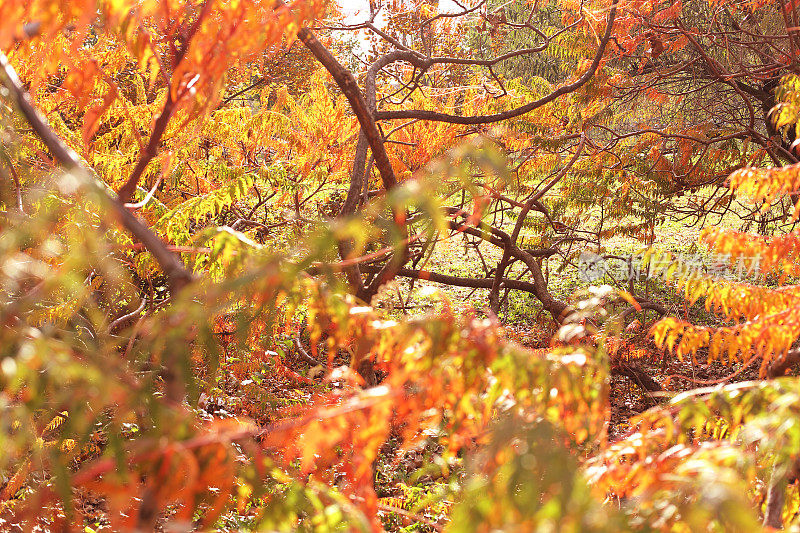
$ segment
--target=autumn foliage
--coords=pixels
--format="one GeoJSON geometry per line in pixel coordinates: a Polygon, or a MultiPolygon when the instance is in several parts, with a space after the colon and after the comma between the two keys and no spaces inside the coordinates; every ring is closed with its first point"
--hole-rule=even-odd
{"type": "Polygon", "coordinates": [[[170,530],[617,531],[743,531],[798,526],[800,434],[800,287],[798,280],[800,198],[798,5],[779,2],[594,0],[441,3],[416,0],[369,1],[355,20],[347,7],[314,0],[25,0],[0,2],[0,523],[3,530],[126,531],[170,530]],[[619,382],[633,383],[644,407],[621,419],[619,382]],[[622,262],[625,269],[576,283],[587,256],[595,267],[622,262]],[[676,228],[697,238],[679,243],[663,238],[676,228]],[[700,367],[718,372],[710,380],[686,373],[700,367]]]}

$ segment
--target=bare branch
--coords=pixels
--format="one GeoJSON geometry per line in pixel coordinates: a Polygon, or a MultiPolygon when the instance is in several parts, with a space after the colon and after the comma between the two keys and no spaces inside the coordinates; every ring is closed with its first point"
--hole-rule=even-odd
{"type": "Polygon", "coordinates": [[[587,71],[574,82],[560,87],[546,96],[517,108],[494,114],[473,116],[459,116],[427,110],[404,110],[378,111],[375,116],[380,120],[403,119],[422,119],[457,124],[471,125],[484,124],[502,121],[522,115],[547,104],[563,95],[573,92],[589,81],[594,75],[598,68],[607,45],[610,41],[619,0],[614,0],[609,15],[605,31],[593,60],[587,71]]]}

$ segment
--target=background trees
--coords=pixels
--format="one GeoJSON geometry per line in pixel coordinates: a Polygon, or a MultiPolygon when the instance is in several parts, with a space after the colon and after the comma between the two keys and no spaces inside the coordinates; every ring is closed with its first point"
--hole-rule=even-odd
{"type": "MultiPolygon", "coordinates": [[[[796,164],[796,8],[768,3],[520,2],[502,5],[481,1],[447,10],[422,2],[372,3],[364,21],[344,21],[334,7],[314,2],[40,2],[0,5],[3,126],[0,259],[0,371],[1,521],[24,528],[150,529],[161,526],[272,529],[536,529],[576,530],[751,528],[796,521],[796,378],[760,380],[654,398],[653,408],[630,420],[609,419],[610,374],[623,374],[653,393],[669,381],[630,362],[647,351],[629,341],[651,311],[666,316],[678,308],[665,289],[671,282],[685,297],[682,317],[668,316],[651,329],[664,363],[702,356],[738,367],[712,384],[743,376],[773,378],[793,370],[796,356],[795,213],[796,164]],[[661,251],[644,254],[648,279],[609,276],[575,296],[554,281],[573,276],[582,253],[635,265],[618,247],[660,244],[666,229],[704,224],[703,242],[725,256],[713,259],[759,271],[763,278],[726,280],[661,251]],[[541,323],[558,333],[552,348],[524,349],[509,340],[510,303],[519,292],[534,296],[541,323]],[[413,296],[430,297],[430,283],[482,290],[479,313],[439,292],[426,316],[405,313],[413,296]]],[[[533,341],[547,346],[547,332],[533,341]]]]}

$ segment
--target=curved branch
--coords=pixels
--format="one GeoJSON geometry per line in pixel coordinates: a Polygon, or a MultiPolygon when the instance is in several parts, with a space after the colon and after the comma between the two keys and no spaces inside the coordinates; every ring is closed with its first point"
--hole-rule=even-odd
{"type": "MultiPolygon", "coordinates": [[[[298,31],[298,37],[332,76],[350,104],[359,122],[363,135],[372,151],[374,162],[380,174],[385,191],[389,191],[397,186],[397,180],[382,138],[376,124],[374,116],[352,73],[341,65],[330,52],[315,36],[311,30],[303,28],[298,31]]],[[[380,286],[393,278],[397,270],[405,261],[407,254],[407,244],[404,245],[368,287],[364,287],[357,270],[348,271],[348,281],[355,286],[357,296],[367,302],[377,291],[380,286]]],[[[405,233],[405,213],[395,211],[394,215],[395,221],[402,233],[405,233]]],[[[351,192],[360,191],[360,183],[351,183],[351,192]]],[[[349,190],[348,198],[352,203],[358,195],[352,197],[349,190]]],[[[359,142],[362,151],[366,156],[363,143],[359,142]]],[[[283,5],[282,0],[278,0],[275,5],[283,5]]],[[[353,208],[348,203],[348,209],[353,208]]]]}
{"type": "MultiPolygon", "coordinates": [[[[495,280],[489,295],[490,305],[493,311],[497,314],[500,306],[499,293],[501,286],[501,282],[511,259],[513,253],[517,247],[517,240],[529,213],[550,188],[560,181],[572,167],[583,151],[585,144],[585,138],[583,135],[574,155],[566,165],[548,184],[538,191],[532,194],[522,207],[511,235],[509,239],[509,246],[505,247],[503,255],[496,269],[495,276],[495,280]]],[[[521,250],[525,255],[529,255],[525,250],[521,250]]]]}
{"type": "Polygon", "coordinates": [[[474,227],[452,220],[449,224],[452,230],[473,235],[504,249],[504,254],[507,249],[510,256],[522,261],[530,271],[533,278],[531,291],[542,304],[545,310],[549,312],[556,322],[561,323],[568,315],[569,307],[566,303],[554,297],[548,289],[538,258],[526,250],[521,249],[512,242],[510,235],[503,231],[490,226],[488,232],[482,227],[474,227]]]}
{"type": "MultiPolygon", "coordinates": [[[[369,109],[366,101],[358,86],[356,79],[347,69],[340,64],[330,52],[316,37],[312,31],[306,28],[298,30],[298,37],[332,76],[351,106],[366,137],[375,159],[375,163],[381,176],[384,187],[387,191],[395,187],[397,182],[393,169],[373,116],[369,109]]],[[[278,4],[284,4],[279,0],[278,4]]]]}
{"type": "Polygon", "coordinates": [[[117,318],[110,323],[107,328],[107,332],[111,334],[115,333],[120,329],[125,326],[139,315],[145,308],[147,303],[147,299],[145,297],[140,304],[138,308],[131,312],[117,318]]]}
{"type": "Polygon", "coordinates": [[[614,0],[610,11],[606,29],[594,58],[588,70],[574,82],[560,87],[546,96],[517,108],[494,114],[473,116],[460,116],[426,110],[404,110],[382,111],[376,113],[376,118],[380,120],[401,119],[419,119],[466,125],[473,125],[491,123],[513,118],[527,113],[579,88],[589,81],[594,75],[598,68],[607,45],[610,40],[619,0],[614,0]]]}

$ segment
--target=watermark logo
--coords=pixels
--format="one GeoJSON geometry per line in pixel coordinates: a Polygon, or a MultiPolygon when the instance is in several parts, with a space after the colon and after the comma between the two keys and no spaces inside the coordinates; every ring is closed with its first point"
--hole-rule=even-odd
{"type": "Polygon", "coordinates": [[[607,272],[607,267],[605,258],[598,254],[585,251],[581,251],[578,261],[578,265],[579,275],[582,281],[591,283],[604,277],[607,272]]]}
{"type": "Polygon", "coordinates": [[[606,276],[619,280],[634,281],[668,272],[673,276],[682,277],[694,274],[705,275],[713,278],[740,281],[759,277],[761,258],[757,256],[739,256],[733,261],[730,254],[712,254],[704,255],[697,253],[691,254],[683,253],[676,255],[666,254],[660,255],[652,254],[646,261],[644,253],[627,256],[603,255],[582,250],[577,262],[579,276],[582,281],[592,283],[606,276]]]}

